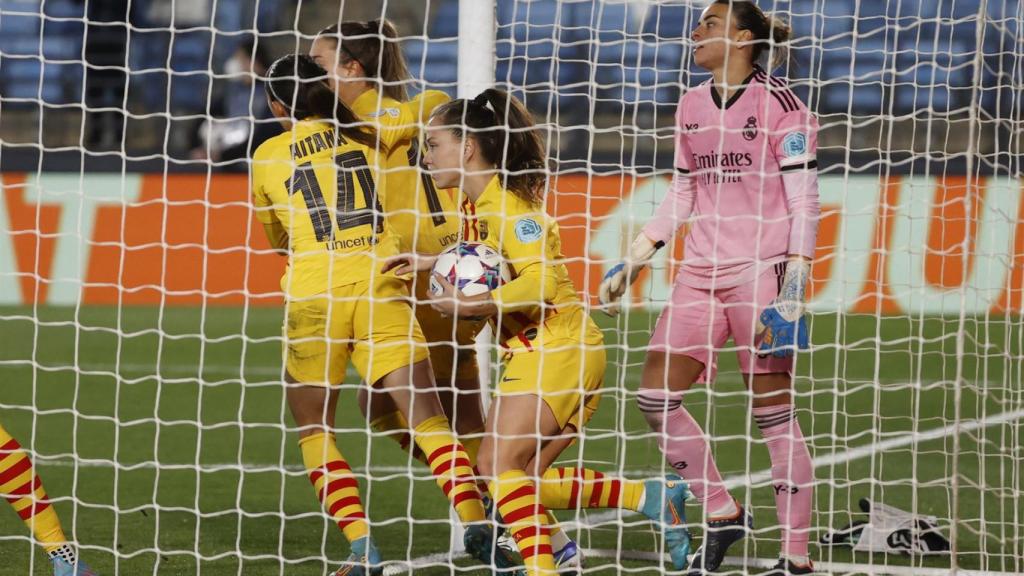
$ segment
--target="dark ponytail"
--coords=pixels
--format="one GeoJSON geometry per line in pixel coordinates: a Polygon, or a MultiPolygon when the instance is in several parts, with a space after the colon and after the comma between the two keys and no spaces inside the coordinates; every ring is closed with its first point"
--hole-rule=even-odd
{"type": "Polygon", "coordinates": [[[337,125],[337,133],[348,139],[374,149],[378,145],[375,132],[347,106],[341,102],[326,83],[327,72],[306,55],[292,54],[280,58],[273,63],[267,71],[266,91],[269,98],[282,104],[289,112],[292,117],[300,120],[312,116],[327,120],[333,120],[337,125]]]}
{"type": "Polygon", "coordinates": [[[387,96],[400,102],[408,100],[406,85],[411,79],[408,67],[398,39],[398,33],[393,23],[386,19],[377,19],[364,22],[358,21],[347,21],[327,27],[318,34],[317,39],[328,39],[334,42],[341,63],[355,61],[359,63],[368,78],[377,79],[382,83],[382,92],[387,96]]]}
{"type": "Polygon", "coordinates": [[[752,63],[757,64],[765,50],[770,52],[772,58],[767,69],[772,70],[786,63],[788,59],[789,49],[786,44],[791,36],[791,27],[787,22],[778,17],[766,13],[754,2],[730,0],[715,0],[714,4],[730,6],[730,13],[738,30],[749,30],[752,34],[755,41],[752,47],[752,63]]]}
{"type": "Polygon", "coordinates": [[[432,119],[437,118],[457,136],[461,137],[466,133],[476,141],[484,159],[501,168],[504,187],[530,203],[543,203],[547,180],[547,165],[544,141],[529,112],[518,99],[499,89],[487,89],[472,100],[457,99],[440,106],[433,112],[432,119]]]}

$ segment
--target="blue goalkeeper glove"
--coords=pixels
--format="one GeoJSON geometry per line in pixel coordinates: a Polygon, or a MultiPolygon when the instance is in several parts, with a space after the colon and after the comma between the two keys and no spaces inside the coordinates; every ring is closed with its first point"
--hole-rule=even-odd
{"type": "Polygon", "coordinates": [[[759,316],[757,330],[757,352],[759,357],[764,358],[770,355],[779,358],[791,357],[798,350],[809,350],[809,336],[807,324],[804,314],[805,288],[809,278],[810,268],[809,262],[800,258],[794,258],[788,261],[784,280],[778,296],[759,316]]]}
{"type": "Polygon", "coordinates": [[[808,329],[806,319],[802,315],[794,322],[783,317],[773,303],[760,314],[759,323],[764,326],[758,350],[758,355],[763,358],[769,355],[781,358],[793,356],[795,349],[805,350],[809,349],[808,329]]]}

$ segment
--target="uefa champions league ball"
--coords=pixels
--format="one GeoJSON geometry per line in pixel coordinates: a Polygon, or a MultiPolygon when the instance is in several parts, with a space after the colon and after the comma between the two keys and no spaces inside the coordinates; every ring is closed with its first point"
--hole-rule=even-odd
{"type": "MultiPolygon", "coordinates": [[[[443,277],[466,296],[473,296],[485,293],[497,288],[511,280],[509,269],[499,253],[485,244],[462,242],[440,254],[434,265],[433,272],[443,277]]],[[[432,275],[430,281],[430,292],[436,296],[441,294],[441,287],[432,275]]]]}

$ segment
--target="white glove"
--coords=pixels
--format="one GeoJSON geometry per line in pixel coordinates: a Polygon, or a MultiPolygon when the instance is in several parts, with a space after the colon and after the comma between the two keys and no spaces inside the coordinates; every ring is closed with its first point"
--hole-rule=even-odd
{"type": "Polygon", "coordinates": [[[620,299],[625,292],[635,281],[639,274],[658,250],[665,245],[663,241],[656,242],[650,239],[644,234],[639,233],[631,246],[628,258],[613,266],[605,275],[599,288],[599,301],[602,305],[605,312],[610,316],[616,316],[620,311],[620,299]]]}

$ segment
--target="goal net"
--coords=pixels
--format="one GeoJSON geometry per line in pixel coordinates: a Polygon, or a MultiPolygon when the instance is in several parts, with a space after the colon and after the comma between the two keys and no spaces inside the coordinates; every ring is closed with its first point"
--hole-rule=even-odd
{"type": "MultiPolygon", "coordinates": [[[[431,89],[471,96],[491,82],[522,99],[546,134],[552,174],[546,209],[558,221],[568,273],[604,334],[608,360],[600,409],[556,465],[589,468],[617,478],[652,479],[671,472],[635,402],[641,371],[658,314],[667,305],[684,245],[663,249],[626,296],[626,313],[611,319],[597,310],[597,286],[659,204],[671,183],[676,106],[682,92],[710,78],[692,62],[690,36],[708,2],[665,0],[421,0],[286,2],[279,0],[0,0],[0,422],[30,457],[69,540],[100,574],[329,574],[341,567],[349,544],[312,489],[283,387],[283,259],[270,249],[250,204],[251,149],[277,129],[262,96],[266,65],[284,53],[307,52],[319,29],[344,21],[393,20],[410,73],[409,94],[431,89]]],[[[809,294],[810,350],[798,354],[793,401],[813,459],[815,477],[810,557],[825,572],[898,574],[1017,573],[1024,571],[1024,323],[1024,204],[1021,175],[1024,74],[1024,5],[1015,0],[760,0],[757,5],[792,24],[789,63],[776,71],[817,117],[821,220],[809,294]],[[868,542],[819,543],[869,519],[890,551],[864,551],[868,542]],[[923,554],[913,548],[924,521],[951,543],[954,553],[923,554]],[[908,514],[902,533],[878,518],[881,504],[908,514]]],[[[355,474],[370,527],[389,573],[450,574],[481,568],[461,552],[460,533],[428,468],[398,446],[397,435],[374,432],[357,406],[359,376],[350,368],[340,395],[335,429],[338,445],[355,474]]],[[[683,404],[703,427],[731,493],[754,514],[756,528],[727,558],[728,569],[756,573],[774,564],[781,551],[770,464],[730,342],[721,352],[715,381],[689,391],[683,404]]],[[[586,510],[584,505],[554,514],[594,574],[658,573],[671,569],[657,531],[645,517],[631,512],[586,510]]],[[[12,574],[49,574],[47,556],[14,510],[0,507],[0,557],[12,574]]],[[[485,389],[500,380],[499,344],[485,340],[479,349],[485,389]]],[[[0,492],[14,504],[15,492],[0,452],[0,492]]],[[[695,545],[703,540],[701,509],[687,507],[695,545]]]]}

